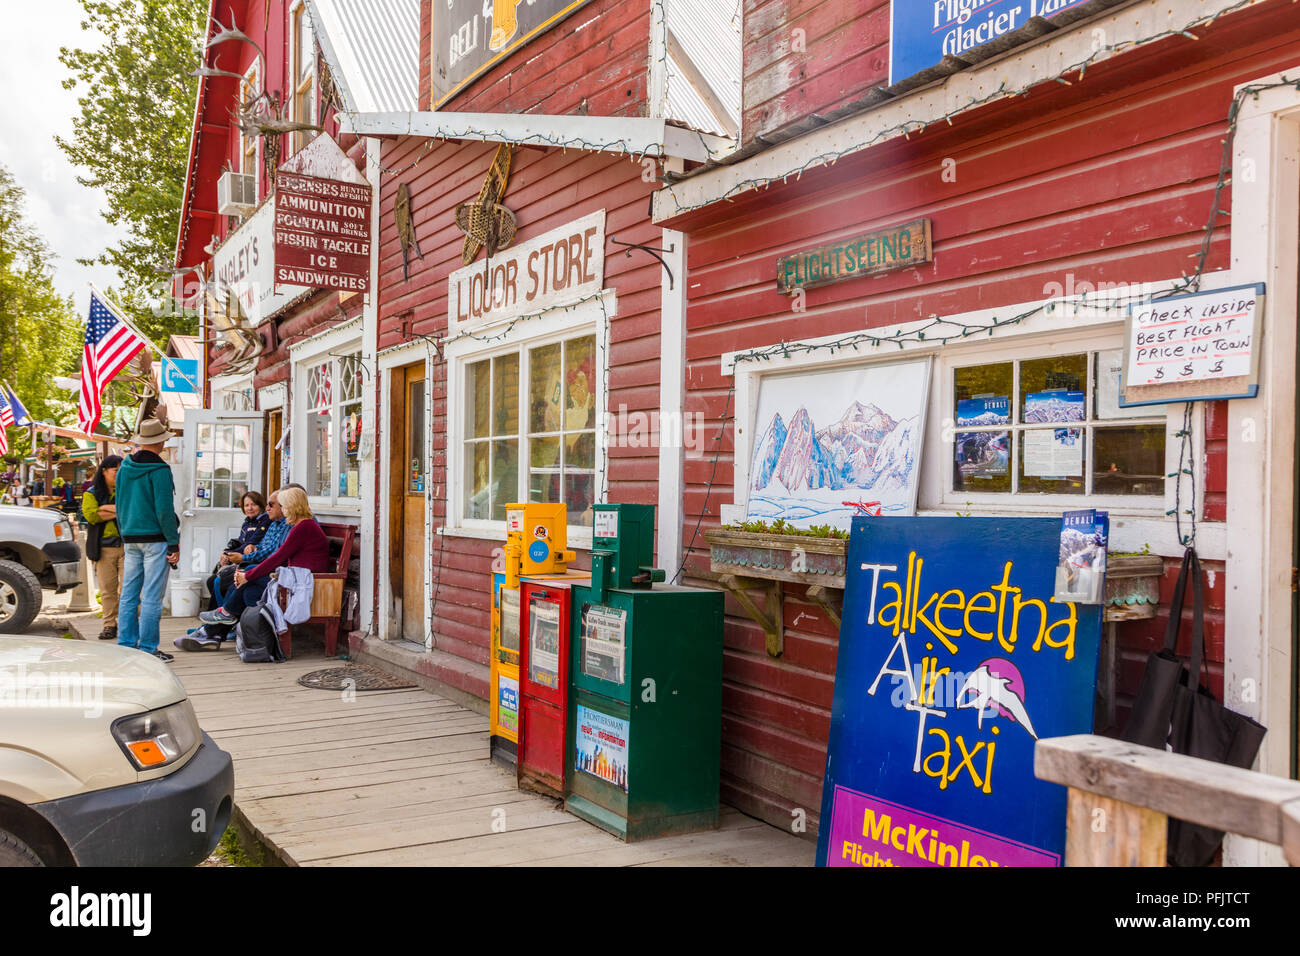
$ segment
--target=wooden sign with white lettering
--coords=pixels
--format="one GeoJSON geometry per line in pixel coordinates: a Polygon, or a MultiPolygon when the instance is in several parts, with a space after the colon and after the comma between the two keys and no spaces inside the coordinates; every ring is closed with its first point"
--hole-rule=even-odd
{"type": "Polygon", "coordinates": [[[1129,306],[1121,406],[1256,396],[1258,384],[1260,321],[1264,297],[1264,284],[1254,284],[1190,295],[1151,300],[1129,306]]]}

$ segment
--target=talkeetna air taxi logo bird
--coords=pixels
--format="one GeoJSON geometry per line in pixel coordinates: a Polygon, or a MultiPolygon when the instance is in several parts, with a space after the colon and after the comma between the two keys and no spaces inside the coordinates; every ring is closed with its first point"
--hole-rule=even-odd
{"type": "Polygon", "coordinates": [[[1013,663],[1003,658],[991,658],[982,662],[966,679],[956,697],[956,709],[976,708],[978,712],[978,727],[982,729],[984,718],[994,716],[989,710],[995,710],[997,715],[1008,718],[1023,727],[1034,739],[1038,739],[1024,703],[1025,689],[1023,677],[1013,663]]]}

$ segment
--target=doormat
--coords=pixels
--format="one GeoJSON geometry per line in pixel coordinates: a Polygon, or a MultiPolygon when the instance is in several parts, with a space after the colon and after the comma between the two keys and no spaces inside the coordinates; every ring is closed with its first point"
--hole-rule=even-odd
{"type": "Polygon", "coordinates": [[[303,675],[298,680],[299,684],[308,688],[324,690],[349,690],[364,691],[414,688],[418,685],[370,666],[356,664],[349,665],[314,671],[303,675]]]}

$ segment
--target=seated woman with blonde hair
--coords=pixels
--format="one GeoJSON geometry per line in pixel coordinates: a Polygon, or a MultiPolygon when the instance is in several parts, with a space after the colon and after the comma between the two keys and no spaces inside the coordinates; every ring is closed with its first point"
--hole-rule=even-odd
{"type": "Polygon", "coordinates": [[[323,530],[312,514],[306,492],[299,488],[287,487],[278,491],[277,497],[290,531],[281,546],[263,561],[250,569],[237,571],[234,577],[235,591],[225,599],[223,606],[198,616],[204,624],[233,624],[246,607],[256,605],[269,583],[269,574],[279,568],[291,566],[306,569],[314,573],[326,573],[329,569],[329,542],[323,530]]]}

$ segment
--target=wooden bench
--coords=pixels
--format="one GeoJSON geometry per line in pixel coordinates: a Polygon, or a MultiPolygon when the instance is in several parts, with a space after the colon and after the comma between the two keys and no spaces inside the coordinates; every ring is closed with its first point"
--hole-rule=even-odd
{"type": "MultiPolygon", "coordinates": [[[[355,536],[357,529],[351,525],[328,524],[322,523],[321,527],[329,541],[331,556],[337,555],[334,572],[313,574],[314,585],[308,620],[302,623],[323,624],[325,628],[325,650],[327,656],[334,656],[337,652],[338,638],[341,625],[343,592],[353,554],[355,536]]],[[[292,643],[292,627],[278,637],[285,659],[291,659],[292,643]]],[[[287,594],[281,592],[281,602],[287,601],[287,594]]]]}

